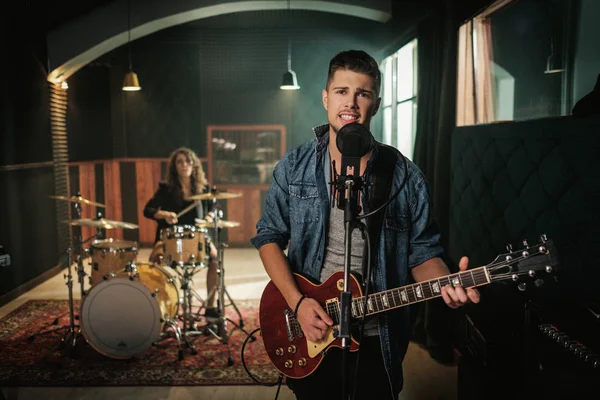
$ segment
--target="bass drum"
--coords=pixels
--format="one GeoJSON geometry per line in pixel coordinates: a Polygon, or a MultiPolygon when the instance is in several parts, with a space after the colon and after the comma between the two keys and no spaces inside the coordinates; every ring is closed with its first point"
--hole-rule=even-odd
{"type": "Polygon", "coordinates": [[[130,264],[124,270],[110,275],[107,279],[96,284],[91,288],[82,301],[80,313],[80,321],[82,333],[86,340],[96,351],[110,358],[123,359],[129,358],[143,352],[159,339],[166,322],[176,318],[178,307],[178,290],[173,276],[160,265],[144,263],[130,264]]]}

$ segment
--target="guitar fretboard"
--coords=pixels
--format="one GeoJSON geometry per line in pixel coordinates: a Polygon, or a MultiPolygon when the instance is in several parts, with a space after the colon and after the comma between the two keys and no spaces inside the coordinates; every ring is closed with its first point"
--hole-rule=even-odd
{"type": "MultiPolygon", "coordinates": [[[[485,266],[474,269],[438,278],[372,294],[368,296],[366,307],[366,316],[390,310],[441,296],[441,288],[446,285],[461,286],[465,288],[475,287],[491,283],[485,266]]],[[[365,296],[352,298],[351,313],[353,318],[358,318],[362,316],[365,304],[365,296]]],[[[334,321],[334,323],[338,323],[339,315],[339,305],[330,304],[327,308],[327,311],[334,321]]]]}

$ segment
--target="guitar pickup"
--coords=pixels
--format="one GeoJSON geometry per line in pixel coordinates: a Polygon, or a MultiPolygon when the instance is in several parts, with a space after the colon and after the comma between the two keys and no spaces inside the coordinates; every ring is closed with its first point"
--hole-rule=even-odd
{"type": "Polygon", "coordinates": [[[295,321],[293,314],[288,308],[284,312],[286,329],[289,341],[293,341],[294,339],[294,334],[293,330],[292,325],[295,321]]]}
{"type": "Polygon", "coordinates": [[[297,337],[304,337],[302,332],[299,324],[293,315],[293,311],[286,309],[284,313],[286,324],[286,329],[289,341],[293,341],[297,337]]]}

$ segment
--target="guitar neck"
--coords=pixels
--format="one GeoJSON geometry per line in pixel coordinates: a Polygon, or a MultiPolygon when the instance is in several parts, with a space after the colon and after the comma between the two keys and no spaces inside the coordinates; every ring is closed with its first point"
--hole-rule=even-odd
{"type": "MultiPolygon", "coordinates": [[[[440,297],[442,287],[446,285],[459,285],[465,288],[475,287],[488,284],[491,282],[486,266],[438,278],[409,285],[376,293],[369,295],[366,306],[366,314],[367,316],[427,300],[440,297]]],[[[365,296],[353,298],[352,302],[351,311],[353,317],[357,318],[361,317],[364,309],[365,296]]]]}

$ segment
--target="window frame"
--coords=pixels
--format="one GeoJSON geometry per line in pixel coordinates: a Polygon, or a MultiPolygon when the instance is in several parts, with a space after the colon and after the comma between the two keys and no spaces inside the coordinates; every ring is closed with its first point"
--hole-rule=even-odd
{"type": "Polygon", "coordinates": [[[383,116],[382,142],[397,148],[408,158],[412,160],[416,136],[417,109],[418,89],[418,39],[414,38],[389,56],[382,60],[380,67],[382,75],[382,86],[383,88],[381,109],[383,116]],[[407,46],[410,50],[412,63],[411,67],[412,71],[412,96],[398,98],[398,88],[400,72],[399,57],[403,55],[403,52],[408,51],[407,46]],[[402,148],[398,146],[405,141],[401,140],[401,136],[399,127],[398,110],[399,106],[408,103],[412,104],[411,112],[412,120],[410,124],[411,129],[409,143],[410,149],[402,148]],[[391,113],[391,118],[386,118],[386,113],[391,113]],[[386,71],[389,67],[391,71],[386,71]],[[392,93],[388,93],[389,89],[392,93]],[[387,72],[390,72],[389,77],[387,72]]]}

